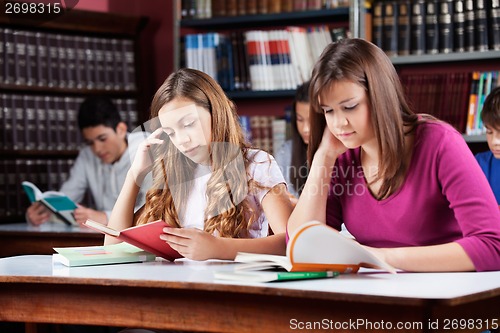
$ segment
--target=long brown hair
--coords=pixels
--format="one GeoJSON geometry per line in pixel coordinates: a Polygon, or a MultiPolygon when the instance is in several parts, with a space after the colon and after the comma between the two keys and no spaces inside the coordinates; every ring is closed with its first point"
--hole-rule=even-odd
{"type": "Polygon", "coordinates": [[[319,103],[319,95],[330,88],[332,83],[345,79],[364,87],[368,97],[372,123],[378,144],[379,164],[378,178],[374,181],[381,179],[384,181],[376,195],[378,199],[384,198],[393,193],[402,185],[409,165],[409,158],[401,158],[408,155],[412,148],[405,145],[405,135],[414,130],[419,121],[417,116],[410,108],[407,102],[397,73],[390,60],[383,51],[371,43],[362,39],[353,38],[341,40],[326,47],[313,69],[310,92],[311,108],[311,135],[308,152],[309,164],[317,150],[322,138],[323,131],[326,125],[325,117],[319,103]]]}
{"type": "Polygon", "coordinates": [[[307,179],[307,171],[305,175],[302,172],[307,170],[307,148],[308,146],[304,141],[298,130],[297,123],[297,102],[309,103],[309,82],[307,81],[298,87],[295,94],[291,115],[291,138],[292,142],[291,165],[288,172],[290,180],[298,194],[300,195],[307,179]],[[302,169],[306,168],[306,170],[302,169]]]}
{"type": "MultiPolygon", "coordinates": [[[[192,69],[183,68],[171,74],[156,92],[151,105],[151,119],[157,119],[159,111],[165,104],[177,98],[192,100],[197,107],[202,107],[211,113],[211,138],[212,144],[210,148],[212,174],[208,180],[206,193],[207,205],[204,212],[205,220],[204,230],[210,233],[217,231],[220,237],[244,237],[255,218],[246,198],[249,191],[254,189],[256,183],[252,180],[246,182],[247,176],[246,172],[249,164],[248,148],[238,118],[234,104],[230,101],[215,80],[203,72],[192,69]],[[238,154],[243,154],[244,168],[233,161],[238,154]],[[220,207],[226,207],[220,214],[220,207]]],[[[166,136],[160,157],[155,159],[153,167],[153,186],[146,196],[146,203],[137,223],[141,224],[158,219],[162,219],[173,226],[180,226],[177,208],[182,210],[191,190],[190,183],[197,165],[178,151],[166,136]]]]}

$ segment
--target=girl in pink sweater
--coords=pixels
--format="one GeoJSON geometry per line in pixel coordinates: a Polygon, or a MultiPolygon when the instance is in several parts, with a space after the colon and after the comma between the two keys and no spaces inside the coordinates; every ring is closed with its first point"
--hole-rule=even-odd
{"type": "Polygon", "coordinates": [[[500,213],[490,186],[461,135],[452,127],[429,116],[414,114],[408,106],[397,73],[385,53],[374,45],[361,39],[347,39],[327,46],[313,70],[310,93],[311,109],[311,134],[309,146],[310,173],[298,203],[289,220],[288,231],[292,232],[301,224],[311,220],[319,220],[339,230],[343,223],[357,240],[396,268],[411,271],[471,271],[500,270],[500,213]]]}

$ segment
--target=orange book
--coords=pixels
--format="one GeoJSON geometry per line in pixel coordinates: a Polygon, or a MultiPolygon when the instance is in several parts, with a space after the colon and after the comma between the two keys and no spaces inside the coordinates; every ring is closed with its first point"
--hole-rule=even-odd
{"type": "Polygon", "coordinates": [[[384,261],[377,257],[354,240],[341,234],[336,230],[324,224],[317,221],[312,221],[303,225],[292,234],[287,245],[287,255],[285,256],[263,254],[245,253],[238,253],[234,261],[245,263],[235,267],[235,270],[261,270],[277,268],[282,268],[290,272],[302,271],[306,272],[319,271],[335,271],[341,273],[356,273],[361,267],[377,269],[392,273],[396,273],[396,269],[384,261]]]}
{"type": "Polygon", "coordinates": [[[133,245],[145,251],[155,254],[155,255],[171,261],[183,257],[178,252],[170,247],[164,240],[160,239],[160,235],[163,234],[163,228],[170,227],[167,223],[161,220],[135,226],[119,231],[92,220],[87,220],[84,225],[92,229],[120,240],[133,245]]]}
{"type": "Polygon", "coordinates": [[[469,101],[468,113],[466,129],[466,134],[469,135],[475,134],[473,132],[475,124],[475,119],[477,107],[478,90],[479,88],[480,72],[476,71],[472,73],[472,80],[469,101]]]}

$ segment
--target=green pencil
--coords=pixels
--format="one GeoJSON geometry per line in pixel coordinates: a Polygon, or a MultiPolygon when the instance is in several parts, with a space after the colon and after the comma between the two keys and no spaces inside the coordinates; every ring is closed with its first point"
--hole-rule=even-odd
{"type": "Polygon", "coordinates": [[[331,271],[322,271],[318,272],[277,272],[277,277],[275,281],[295,280],[302,279],[307,279],[328,278],[335,277],[339,275],[339,272],[331,271]]]}

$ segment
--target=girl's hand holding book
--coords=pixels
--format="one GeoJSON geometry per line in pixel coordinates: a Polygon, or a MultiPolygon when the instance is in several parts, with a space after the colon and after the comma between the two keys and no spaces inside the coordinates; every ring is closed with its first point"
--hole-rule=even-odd
{"type": "Polygon", "coordinates": [[[164,234],[159,237],[166,241],[173,249],[186,258],[194,260],[206,260],[212,258],[220,258],[221,256],[219,253],[223,247],[219,244],[223,238],[216,237],[204,231],[194,228],[163,228],[164,234]]]}

